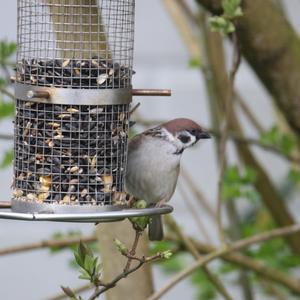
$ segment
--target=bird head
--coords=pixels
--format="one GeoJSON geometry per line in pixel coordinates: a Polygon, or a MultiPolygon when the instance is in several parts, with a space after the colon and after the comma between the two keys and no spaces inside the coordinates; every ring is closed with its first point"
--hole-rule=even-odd
{"type": "Polygon", "coordinates": [[[207,139],[211,137],[200,125],[193,121],[189,119],[183,118],[179,118],[167,122],[161,125],[161,128],[167,132],[167,136],[170,142],[171,142],[177,146],[179,153],[182,153],[185,149],[190,147],[197,143],[201,139],[207,139]]]}

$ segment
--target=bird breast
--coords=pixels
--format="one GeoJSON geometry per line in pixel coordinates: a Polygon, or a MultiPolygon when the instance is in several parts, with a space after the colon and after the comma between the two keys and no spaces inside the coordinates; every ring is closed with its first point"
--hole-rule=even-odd
{"type": "Polygon", "coordinates": [[[162,200],[167,201],[172,197],[176,186],[179,172],[180,159],[180,155],[174,154],[177,150],[175,146],[169,142],[156,137],[143,136],[139,136],[137,140],[134,140],[129,143],[128,160],[126,179],[125,183],[127,192],[139,199],[143,199],[148,203],[156,203],[162,200]],[[142,141],[138,140],[142,138],[142,141]]]}

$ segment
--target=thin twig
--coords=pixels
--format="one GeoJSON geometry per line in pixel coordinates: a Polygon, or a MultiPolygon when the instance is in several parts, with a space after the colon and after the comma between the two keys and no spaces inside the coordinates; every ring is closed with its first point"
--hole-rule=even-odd
{"type": "Polygon", "coordinates": [[[124,273],[128,272],[128,271],[130,268],[132,260],[135,259],[136,251],[140,237],[141,237],[143,232],[136,230],[135,231],[135,238],[131,249],[128,254],[128,260],[126,265],[124,269],[124,273]]]}
{"type": "Polygon", "coordinates": [[[0,139],[5,140],[13,140],[13,135],[9,134],[0,133],[0,139]]]}
{"type": "Polygon", "coordinates": [[[130,274],[136,271],[140,268],[146,263],[149,263],[162,258],[162,257],[161,253],[156,253],[158,254],[149,257],[145,257],[141,258],[139,262],[136,266],[131,269],[127,270],[127,271],[120,274],[116,277],[110,282],[105,284],[101,284],[104,286],[102,288],[97,291],[94,292],[89,299],[90,300],[94,300],[100,296],[102,294],[108,290],[116,286],[116,285],[120,280],[125,278],[130,274]]]}
{"type": "Polygon", "coordinates": [[[90,236],[66,238],[62,240],[46,240],[28,244],[0,249],[0,256],[18,253],[23,252],[45,248],[62,248],[67,247],[74,244],[78,244],[81,241],[87,243],[96,241],[96,237],[93,235],[90,236]]]}
{"type": "MultiPolygon", "coordinates": [[[[265,150],[272,152],[293,163],[299,164],[300,162],[300,157],[282,152],[283,151],[276,146],[262,143],[260,140],[253,138],[248,137],[244,137],[244,136],[234,132],[229,132],[228,138],[238,143],[243,143],[251,145],[257,146],[265,150]]],[[[217,138],[221,138],[221,133],[218,131],[210,129],[207,129],[207,131],[217,138]]]]}
{"type": "Polygon", "coordinates": [[[191,274],[200,267],[216,259],[229,253],[234,252],[251,245],[264,242],[269,240],[294,234],[300,231],[300,224],[295,224],[297,225],[293,225],[271,230],[267,232],[255,235],[249,238],[243,239],[235,242],[230,245],[224,245],[207,255],[199,259],[190,266],[177,274],[161,289],[146,300],[157,300],[179,282],[191,274]]]}
{"type": "Polygon", "coordinates": [[[1,93],[7,96],[12,100],[14,100],[14,95],[6,89],[2,87],[0,87],[0,93],[1,93]]]}
{"type": "MultiPolygon", "coordinates": [[[[73,289],[71,290],[75,293],[73,294],[78,294],[84,292],[93,288],[94,286],[90,283],[83,285],[79,287],[73,289]]],[[[65,293],[61,293],[53,297],[46,299],[49,300],[62,300],[68,298],[69,298],[65,293]]]]}
{"type": "Polygon", "coordinates": [[[196,198],[203,207],[206,210],[213,220],[216,220],[216,214],[212,207],[211,207],[209,202],[206,198],[204,194],[202,192],[199,187],[195,182],[193,177],[184,169],[186,168],[181,168],[180,173],[180,175],[185,181],[189,186],[190,190],[193,192],[196,197],[196,198]]]}
{"type": "Polygon", "coordinates": [[[197,36],[192,29],[188,21],[189,17],[185,15],[182,14],[182,5],[176,1],[172,0],[164,0],[163,3],[164,4],[172,19],[176,25],[184,42],[184,43],[188,49],[189,52],[192,59],[199,58],[200,60],[201,53],[199,45],[197,41],[198,41],[197,36]]]}
{"type": "Polygon", "coordinates": [[[237,36],[235,31],[232,35],[234,47],[233,64],[229,75],[228,94],[226,98],[225,97],[224,114],[225,115],[224,122],[225,122],[222,130],[221,135],[218,153],[219,154],[220,170],[218,182],[218,188],[217,211],[217,221],[219,234],[221,242],[224,243],[225,241],[224,233],[222,225],[222,196],[223,180],[224,174],[226,167],[226,146],[229,135],[230,123],[233,96],[234,88],[234,82],[237,71],[241,61],[241,53],[240,51],[237,36]]]}
{"type": "Polygon", "coordinates": [[[193,217],[200,231],[203,235],[206,241],[211,242],[211,239],[206,228],[201,219],[194,204],[191,200],[181,184],[179,183],[177,188],[182,197],[185,201],[187,208],[193,217]]]}
{"type": "Polygon", "coordinates": [[[254,126],[258,133],[260,133],[260,134],[265,131],[263,127],[252,112],[248,106],[246,102],[237,91],[234,91],[234,97],[235,101],[239,106],[245,115],[251,123],[254,126]]]}
{"type": "Polygon", "coordinates": [[[129,112],[129,116],[130,116],[137,110],[141,103],[139,101],[129,112]]]}

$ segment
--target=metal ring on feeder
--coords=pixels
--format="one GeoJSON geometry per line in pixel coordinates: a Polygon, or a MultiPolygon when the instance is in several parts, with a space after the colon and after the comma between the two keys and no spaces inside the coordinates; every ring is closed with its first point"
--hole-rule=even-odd
{"type": "Polygon", "coordinates": [[[40,213],[34,212],[30,213],[14,212],[9,211],[0,209],[0,219],[9,219],[27,221],[46,221],[69,222],[88,223],[111,222],[120,221],[126,218],[144,216],[150,216],[166,214],[171,213],[173,210],[172,206],[168,205],[165,205],[161,207],[154,207],[142,209],[127,209],[115,208],[112,210],[109,209],[101,211],[96,212],[84,211],[83,207],[76,207],[79,208],[77,212],[74,209],[71,213],[66,206],[64,212],[62,209],[60,213],[52,213],[48,212],[40,213]]]}

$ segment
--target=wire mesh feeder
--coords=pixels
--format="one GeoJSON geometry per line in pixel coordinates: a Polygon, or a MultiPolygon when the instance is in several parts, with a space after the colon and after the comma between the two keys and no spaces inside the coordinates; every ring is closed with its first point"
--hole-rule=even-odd
{"type": "Polygon", "coordinates": [[[134,35],[134,0],[24,0],[18,0],[18,46],[16,76],[16,100],[14,180],[11,218],[32,220],[89,221],[112,221],[131,216],[167,213],[173,209],[169,206],[139,210],[127,209],[127,200],[124,191],[124,179],[126,168],[129,109],[132,98],[132,89],[131,85],[134,35]]]}

